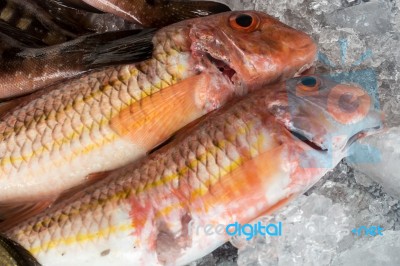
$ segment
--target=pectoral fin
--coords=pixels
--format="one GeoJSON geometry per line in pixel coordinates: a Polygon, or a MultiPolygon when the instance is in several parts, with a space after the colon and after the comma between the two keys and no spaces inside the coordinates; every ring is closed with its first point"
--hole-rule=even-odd
{"type": "Polygon", "coordinates": [[[14,203],[0,204],[0,232],[3,232],[9,229],[15,225],[43,211],[47,208],[52,204],[54,200],[48,199],[42,201],[31,203],[27,202],[19,203],[14,203]]]}
{"type": "Polygon", "coordinates": [[[198,87],[209,86],[210,78],[207,74],[201,74],[187,79],[179,83],[162,90],[133,104],[111,120],[111,126],[119,135],[128,137],[132,141],[141,146],[148,151],[167,139],[178,130],[201,116],[206,112],[196,103],[196,91],[198,87]]]}

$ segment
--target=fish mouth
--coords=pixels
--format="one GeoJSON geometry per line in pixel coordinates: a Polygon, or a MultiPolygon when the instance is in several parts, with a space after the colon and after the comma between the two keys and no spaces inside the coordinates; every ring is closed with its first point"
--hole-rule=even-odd
{"type": "Polygon", "coordinates": [[[347,149],[355,142],[363,138],[373,134],[380,131],[383,128],[380,124],[379,126],[371,127],[373,128],[364,129],[355,134],[351,137],[348,140],[344,148],[347,149]]]}
{"type": "MultiPolygon", "coordinates": [[[[219,57],[207,51],[203,51],[202,53],[203,53],[209,62],[215,66],[232,84],[236,84],[237,82],[237,75],[238,77],[237,71],[226,61],[230,61],[219,57]]],[[[294,77],[297,77],[309,74],[313,74],[314,64],[312,63],[307,63],[304,65],[295,72],[294,77]]]]}
{"type": "Polygon", "coordinates": [[[229,64],[225,62],[225,60],[218,58],[214,56],[207,52],[205,53],[207,58],[211,64],[213,64],[222,74],[224,76],[233,84],[235,84],[235,81],[234,81],[237,74],[236,70],[232,68],[229,64]]]}
{"type": "MultiPolygon", "coordinates": [[[[301,141],[308,146],[314,150],[322,152],[328,152],[328,149],[323,143],[315,141],[310,135],[312,135],[295,129],[288,129],[288,130],[292,136],[301,141]]],[[[382,126],[377,126],[370,128],[364,129],[358,132],[349,138],[348,139],[346,143],[342,146],[342,150],[347,150],[352,144],[361,139],[365,137],[375,133],[382,129],[382,126]]]]}
{"type": "Polygon", "coordinates": [[[294,129],[288,129],[288,130],[292,136],[299,140],[314,150],[322,152],[327,152],[328,150],[323,144],[318,142],[314,141],[312,137],[307,134],[304,134],[304,133],[294,129]]]}

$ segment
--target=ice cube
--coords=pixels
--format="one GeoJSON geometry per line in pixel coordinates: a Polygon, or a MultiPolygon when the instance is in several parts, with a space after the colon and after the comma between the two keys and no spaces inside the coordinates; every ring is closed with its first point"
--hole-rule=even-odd
{"type": "Polygon", "coordinates": [[[353,155],[348,160],[349,163],[358,170],[362,172],[378,183],[382,185],[385,190],[390,194],[399,198],[400,198],[400,127],[393,127],[382,133],[376,134],[363,139],[359,143],[366,149],[361,149],[355,150],[353,155]],[[356,163],[361,158],[367,158],[365,163],[356,163]],[[368,158],[377,158],[373,160],[368,161],[368,158]]]}
{"type": "Polygon", "coordinates": [[[325,14],[325,18],[328,25],[335,27],[350,28],[361,34],[366,34],[386,32],[392,30],[392,25],[389,20],[391,13],[389,5],[384,1],[378,0],[370,1],[370,2],[357,5],[337,10],[331,13],[325,14]]]}

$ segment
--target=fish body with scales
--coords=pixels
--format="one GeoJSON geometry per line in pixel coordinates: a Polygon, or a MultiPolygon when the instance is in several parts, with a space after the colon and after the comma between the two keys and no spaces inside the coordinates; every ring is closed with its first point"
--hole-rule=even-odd
{"type": "Polygon", "coordinates": [[[0,99],[7,99],[23,96],[58,83],[64,82],[69,79],[76,78],[85,73],[114,65],[120,65],[124,63],[134,63],[146,60],[151,57],[153,46],[152,39],[155,29],[147,29],[145,30],[132,30],[86,35],[75,39],[71,41],[49,47],[32,47],[14,39],[7,35],[0,32],[0,52],[2,60],[2,64],[0,67],[0,99]]]}
{"type": "Polygon", "coordinates": [[[290,77],[312,64],[316,51],[316,45],[309,36],[285,25],[264,13],[249,11],[227,13],[184,21],[162,29],[153,38],[154,48],[151,59],[139,63],[109,67],[30,95],[27,99],[1,116],[0,123],[0,203],[18,204],[53,199],[65,190],[85,182],[90,174],[112,170],[137,159],[169,137],[180,128],[207,113],[221,106],[229,99],[255,89],[261,84],[266,84],[290,77]],[[255,21],[254,27],[248,28],[238,25],[243,17],[255,21]]]}
{"type": "Polygon", "coordinates": [[[354,87],[335,84],[332,88],[325,79],[312,94],[306,89],[306,95],[299,93],[302,77],[285,83],[253,92],[249,96],[231,103],[216,112],[209,114],[196,124],[184,129],[168,144],[142,160],[113,172],[103,180],[54,205],[44,212],[10,229],[6,235],[26,248],[44,265],[69,265],[72,261],[78,265],[184,265],[208,253],[229,239],[226,234],[207,234],[204,229],[208,226],[226,225],[236,222],[243,224],[251,222],[262,215],[271,213],[308,189],[344,157],[354,140],[381,127],[380,113],[372,109],[368,93],[354,94],[354,87]],[[343,93],[357,97],[357,101],[340,100],[343,93]],[[343,109],[343,104],[354,107],[350,109],[343,109]],[[308,124],[295,122],[308,120],[308,124]],[[347,124],[341,121],[345,117],[347,124]]]}

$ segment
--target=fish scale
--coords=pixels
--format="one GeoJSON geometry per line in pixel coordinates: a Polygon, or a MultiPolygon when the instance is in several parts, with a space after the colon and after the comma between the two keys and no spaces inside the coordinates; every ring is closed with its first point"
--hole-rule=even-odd
{"type": "MultiPolygon", "coordinates": [[[[107,126],[111,118],[124,108],[136,101],[140,101],[144,97],[153,94],[163,88],[158,84],[160,79],[156,74],[169,71],[170,80],[166,80],[167,85],[172,85],[183,78],[174,65],[170,65],[168,61],[185,66],[185,57],[175,52],[177,59],[167,61],[165,65],[154,59],[140,63],[138,67],[134,65],[128,65],[113,67],[71,82],[34,100],[21,108],[14,111],[12,115],[0,122],[0,130],[1,146],[5,147],[1,156],[1,175],[16,178],[21,164],[25,163],[32,165],[42,157],[57,150],[62,154],[62,144],[74,146],[74,142],[79,143],[78,148],[74,153],[84,153],[89,146],[101,146],[103,140],[111,141],[117,137],[107,126]],[[79,139],[88,133],[92,142],[80,146],[79,139]],[[159,71],[146,73],[139,71],[145,68],[155,68],[159,71]],[[31,131],[31,141],[26,139],[25,130],[28,126],[31,131]],[[63,125],[58,132],[53,130],[56,124],[63,125]],[[20,155],[21,145],[25,146],[23,159],[20,155]],[[127,80],[128,85],[121,83],[118,79],[127,80]],[[29,141],[32,148],[29,151],[29,141]],[[5,166],[11,164],[10,168],[5,166]],[[124,95],[122,100],[120,95],[124,95]]],[[[175,44],[171,43],[167,46],[160,44],[157,47],[174,49],[175,44]]],[[[160,54],[169,52],[159,48],[155,50],[160,54]]],[[[44,170],[52,162],[51,160],[41,166],[44,170]]],[[[64,159],[71,161],[73,157],[64,159]]]]}

